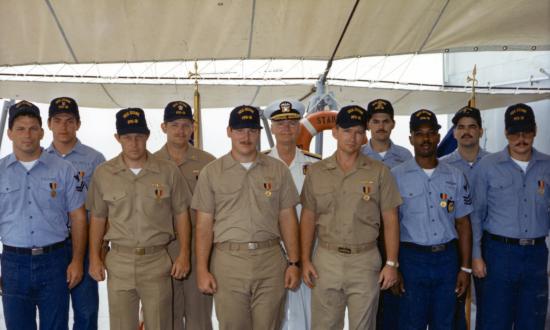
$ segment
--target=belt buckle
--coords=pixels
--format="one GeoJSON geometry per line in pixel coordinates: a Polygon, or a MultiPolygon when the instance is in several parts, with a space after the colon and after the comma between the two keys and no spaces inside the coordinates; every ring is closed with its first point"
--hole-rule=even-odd
{"type": "Polygon", "coordinates": [[[248,250],[254,250],[258,249],[258,243],[256,242],[249,242],[247,245],[248,250]]]}
{"type": "Polygon", "coordinates": [[[519,239],[519,245],[524,246],[531,245],[535,245],[535,239],[519,239]]]}
{"type": "Polygon", "coordinates": [[[44,253],[44,248],[42,247],[38,247],[40,248],[32,248],[31,250],[31,254],[32,256],[41,255],[44,253]]]}
{"type": "Polygon", "coordinates": [[[445,250],[445,244],[441,244],[439,245],[435,245],[431,247],[431,251],[434,252],[440,252],[445,250]]]}
{"type": "Polygon", "coordinates": [[[342,247],[338,247],[337,249],[339,253],[350,254],[351,254],[351,250],[350,248],[342,247]]]}
{"type": "Polygon", "coordinates": [[[145,255],[145,248],[143,247],[137,247],[139,248],[135,248],[135,254],[138,255],[145,255]]]}

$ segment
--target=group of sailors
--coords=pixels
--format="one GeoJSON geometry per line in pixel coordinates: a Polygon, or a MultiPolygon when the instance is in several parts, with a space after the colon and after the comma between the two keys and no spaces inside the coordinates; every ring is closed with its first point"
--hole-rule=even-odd
{"type": "Polygon", "coordinates": [[[23,100],[9,108],[8,133],[14,152],[0,160],[0,238],[4,247],[1,262],[4,317],[8,330],[36,329],[36,312],[38,308],[40,329],[68,329],[69,301],[73,301],[74,329],[98,329],[98,281],[107,280],[110,329],[135,330],[140,326],[140,307],[146,330],[212,329],[213,303],[220,329],[342,329],[347,308],[349,329],[466,329],[464,300],[474,276],[477,329],[544,329],[548,301],[547,248],[545,241],[550,225],[550,157],[533,148],[537,127],[533,110],[526,104],[511,105],[505,112],[505,136],[509,144],[501,151],[491,154],[478,145],[483,132],[480,110],[468,106],[457,111],[452,120],[458,149],[443,158],[436,157],[441,128],[433,111],[421,109],[410,115],[410,141],[415,153],[393,143],[390,137],[395,125],[393,104],[384,99],[373,100],[366,108],[349,104],[338,111],[332,135],[338,142],[335,153],[325,159],[296,147],[304,105],[294,99],[277,100],[265,109],[276,143],[274,149],[258,152],[261,129],[259,108],[243,105],[232,109],[225,134],[231,141],[231,150],[219,159],[188,144],[195,127],[191,106],[180,100],[167,104],[161,129],[166,135],[166,144],[154,154],[146,149],[150,131],[142,108],[121,109],[116,115],[116,139],[123,151],[107,162],[101,153],[81,143],[76,135],[81,124],[77,102],[69,97],[59,97],[50,102],[47,123],[54,140],[46,150],[39,145],[44,133],[39,107],[23,100]],[[372,137],[365,145],[367,129],[372,137]]]}

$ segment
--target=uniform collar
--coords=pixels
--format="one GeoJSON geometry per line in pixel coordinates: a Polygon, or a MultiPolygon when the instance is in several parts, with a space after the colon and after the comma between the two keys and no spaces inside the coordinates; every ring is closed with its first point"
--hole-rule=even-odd
{"type": "MultiPolygon", "coordinates": [[[[457,161],[461,160],[465,162],[467,162],[460,154],[458,149],[457,147],[450,155],[449,153],[448,160],[451,161],[457,161]]],[[[476,163],[482,158],[489,154],[487,151],[482,148],[480,148],[475,161],[476,163]]]]}
{"type": "MultiPolygon", "coordinates": [[[[362,168],[369,169],[371,166],[371,159],[361,153],[360,152],[356,161],[356,167],[357,169],[362,168]]],[[[336,157],[336,150],[330,157],[326,159],[325,166],[328,169],[335,169],[339,168],[336,157]]]]}
{"type": "MultiPolygon", "coordinates": [[[[413,156],[412,158],[408,160],[404,163],[406,173],[407,172],[420,172],[424,174],[425,174],[424,169],[420,167],[415,158],[413,156]]],[[[448,174],[452,173],[449,170],[448,166],[444,163],[438,160],[438,164],[435,169],[433,173],[432,177],[437,174],[441,173],[442,174],[448,174]]]]}
{"type": "MultiPolygon", "coordinates": [[[[389,148],[385,151],[387,156],[387,154],[392,154],[396,156],[399,156],[397,149],[391,139],[390,140],[390,144],[389,148]]],[[[378,154],[380,153],[376,151],[372,148],[371,141],[370,139],[369,141],[365,147],[366,151],[370,153],[374,153],[378,154]]]]}
{"type": "MultiPolygon", "coordinates": [[[[295,156],[291,163],[288,167],[292,167],[294,164],[298,163],[302,163],[306,162],[305,156],[302,150],[297,147],[296,146],[295,156]]],[[[280,155],[279,157],[278,151],[276,147],[273,147],[269,153],[270,156],[275,158],[281,160],[280,155]]]]}
{"type": "MultiPolygon", "coordinates": [[[[39,157],[36,161],[41,163],[48,167],[50,167],[48,165],[52,158],[51,159],[52,156],[46,152],[45,153],[45,149],[41,148],[41,153],[39,157]]],[[[7,157],[6,167],[8,167],[15,163],[19,162],[16,157],[14,153],[12,153],[7,157]]]]}
{"type": "MultiPolygon", "coordinates": [[[[175,165],[180,166],[183,164],[187,161],[192,160],[194,161],[198,159],[198,149],[197,149],[190,144],[188,144],[188,150],[187,150],[183,159],[183,160],[179,163],[175,165]]],[[[157,152],[157,156],[167,160],[173,161],[168,151],[167,144],[166,144],[157,152]]]]}
{"type": "MultiPolygon", "coordinates": [[[[160,167],[157,159],[148,150],[147,153],[147,159],[142,169],[153,172],[158,173],[160,173],[160,167]]],[[[120,153],[114,160],[113,165],[114,169],[114,173],[118,173],[127,169],[128,169],[128,166],[124,163],[122,153],[120,153]]]]}
{"type": "MultiPolygon", "coordinates": [[[[237,165],[241,164],[238,162],[232,157],[231,152],[229,152],[221,158],[222,160],[222,169],[225,170],[229,169],[237,165]]],[[[257,155],[251,167],[251,170],[256,164],[259,165],[264,165],[268,156],[267,156],[260,152],[257,152],[257,155]]]]}
{"type": "MultiPolygon", "coordinates": [[[[81,143],[78,138],[77,141],[72,150],[68,152],[65,156],[66,156],[74,152],[75,153],[84,154],[83,147],[82,143],[81,143]]],[[[46,150],[47,153],[51,154],[55,154],[61,157],[62,156],[55,148],[53,142],[52,142],[48,148],[46,150]]]]}
{"type": "MultiPolygon", "coordinates": [[[[550,160],[550,156],[544,154],[539,152],[538,150],[533,147],[532,150],[532,155],[530,161],[529,159],[529,163],[539,161],[546,161],[550,160]]],[[[508,144],[502,151],[498,153],[498,162],[504,162],[513,161],[511,157],[508,148],[508,144]]]]}

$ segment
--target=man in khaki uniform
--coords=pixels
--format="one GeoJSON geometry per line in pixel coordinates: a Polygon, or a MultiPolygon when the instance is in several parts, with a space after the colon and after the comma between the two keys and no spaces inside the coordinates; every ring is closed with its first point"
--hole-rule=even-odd
{"type": "Polygon", "coordinates": [[[222,330],[237,329],[241,330],[254,329],[271,330],[279,329],[284,310],[285,288],[295,289],[300,283],[298,225],[294,208],[299,198],[288,168],[280,161],[264,155],[256,150],[261,128],[258,109],[250,106],[239,106],[231,112],[227,133],[232,142],[231,152],[206,166],[201,173],[193,197],[192,206],[197,212],[196,241],[198,286],[202,293],[214,294],[217,317],[222,330]],[[288,261],[284,256],[279,245],[281,236],[287,249],[288,261]],[[210,270],[208,260],[214,243],[210,270]]]}
{"type": "MultiPolygon", "coordinates": [[[[169,102],[164,111],[164,121],[161,125],[161,129],[167,135],[167,143],[158,151],[154,155],[159,158],[169,160],[175,163],[184,177],[190,189],[194,190],[200,170],[207,164],[216,159],[211,154],[193,147],[188,142],[193,131],[194,125],[191,107],[183,101],[169,102]]],[[[188,277],[184,280],[172,279],[173,291],[173,306],[174,330],[188,329],[193,330],[212,330],[212,296],[202,294],[198,289],[196,279],[196,260],[193,250],[193,237],[191,243],[191,270],[188,277]]],[[[169,254],[174,260],[179,254],[180,246],[177,240],[173,240],[168,247],[169,254]]],[[[190,212],[193,233],[196,221],[195,211],[190,212]]]]}
{"type": "Polygon", "coordinates": [[[117,133],[115,137],[122,147],[122,153],[115,158],[99,166],[94,173],[88,194],[87,207],[91,213],[90,236],[90,275],[99,282],[105,279],[105,267],[108,273],[108,290],[110,330],[137,330],[139,319],[139,300],[143,304],[145,327],[149,330],[161,330],[172,329],[172,285],[170,277],[183,278],[189,270],[189,246],[190,228],[188,208],[190,199],[190,191],[177,167],[169,161],[158,159],[146,150],[146,144],[149,134],[143,111],[135,107],[118,111],[116,118],[117,133]],[[180,254],[172,263],[166,248],[169,242],[174,239],[174,226],[180,240],[180,254]],[[107,254],[104,265],[100,255],[103,239],[111,242],[111,251],[107,254]],[[105,230],[107,217],[109,221],[109,228],[105,230]]]}
{"type": "Polygon", "coordinates": [[[349,329],[375,329],[379,290],[389,289],[397,280],[399,229],[397,214],[397,208],[402,202],[396,183],[388,168],[382,163],[361,154],[360,149],[365,138],[366,124],[366,113],[363,108],[356,106],[346,106],[339,111],[332,133],[337,142],[337,149],[334,155],[310,166],[302,191],[301,238],[303,270],[303,280],[312,288],[312,329],[342,329],[344,324],[345,307],[349,310],[349,329]],[[383,220],[387,261],[381,271],[381,260],[376,241],[379,235],[380,215],[383,220]],[[311,256],[316,231],[318,235],[318,246],[312,261],[311,256]]]}

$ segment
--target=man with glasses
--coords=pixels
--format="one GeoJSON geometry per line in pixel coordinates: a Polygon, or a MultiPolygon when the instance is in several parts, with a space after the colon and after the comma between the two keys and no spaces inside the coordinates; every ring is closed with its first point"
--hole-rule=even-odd
{"type": "Polygon", "coordinates": [[[480,162],[476,171],[476,179],[473,191],[475,198],[474,211],[472,219],[474,239],[473,250],[473,264],[474,276],[484,279],[482,299],[482,320],[481,329],[519,329],[544,330],[548,300],[548,279],[547,272],[548,250],[545,242],[550,226],[550,156],[537,151],[533,146],[537,131],[534,113],[531,107],[520,103],[508,107],[505,114],[505,133],[508,145],[501,151],[485,157],[480,162]]]}
{"type": "MultiPolygon", "coordinates": [[[[275,138],[276,142],[276,147],[263,153],[282,161],[287,165],[292,175],[293,180],[297,190],[301,192],[308,168],[312,164],[321,159],[318,155],[300,149],[296,147],[296,141],[299,133],[300,121],[306,108],[301,102],[290,99],[284,99],[273,102],[269,105],[264,112],[265,116],[270,118],[271,122],[271,131],[275,138]]],[[[298,289],[288,291],[285,312],[282,329],[310,329],[311,325],[311,293],[309,288],[303,282],[298,289]]],[[[298,216],[301,211],[301,204],[296,207],[298,216]]]]}

